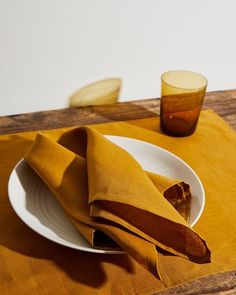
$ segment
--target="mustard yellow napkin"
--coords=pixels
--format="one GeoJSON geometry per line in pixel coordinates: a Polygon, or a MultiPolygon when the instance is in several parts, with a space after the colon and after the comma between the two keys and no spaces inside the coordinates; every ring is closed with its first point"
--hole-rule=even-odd
{"type": "MultiPolygon", "coordinates": [[[[33,145],[24,158],[45,182],[61,204],[74,224],[89,241],[94,240],[93,227],[104,233],[113,240],[129,254],[154,274],[160,277],[162,275],[158,272],[157,247],[168,252],[199,263],[210,262],[210,252],[205,243],[189,226],[185,220],[163,196],[160,192],[165,189],[168,179],[160,185],[160,191],[155,184],[156,179],[151,173],[147,174],[130,154],[111,142],[94,129],[87,127],[72,130],[63,134],[60,138],[58,143],[39,133],[33,145]]],[[[185,197],[188,198],[189,188],[185,187],[185,197]]]]}

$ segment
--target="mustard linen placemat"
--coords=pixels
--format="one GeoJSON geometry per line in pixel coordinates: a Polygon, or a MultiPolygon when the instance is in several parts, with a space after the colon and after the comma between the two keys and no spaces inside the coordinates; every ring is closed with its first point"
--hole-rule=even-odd
{"type": "MultiPolygon", "coordinates": [[[[212,252],[212,263],[200,265],[175,256],[159,256],[160,265],[163,281],[157,279],[126,255],[100,255],[82,252],[64,247],[51,242],[32,231],[17,217],[8,201],[7,190],[7,183],[10,174],[15,165],[22,157],[35,137],[36,132],[31,132],[0,136],[0,233],[0,294],[131,294],[146,294],[161,290],[200,277],[214,273],[232,270],[236,268],[236,225],[235,221],[236,211],[235,173],[236,159],[236,139],[235,132],[219,117],[213,111],[202,111],[197,130],[191,137],[179,138],[169,137],[160,133],[159,128],[159,119],[155,118],[132,121],[103,124],[92,126],[102,133],[126,136],[146,141],[162,147],[176,154],[188,163],[198,174],[204,186],[206,193],[206,205],[201,218],[194,228],[207,242],[212,252]]],[[[57,139],[66,129],[43,131],[57,139]]]]}

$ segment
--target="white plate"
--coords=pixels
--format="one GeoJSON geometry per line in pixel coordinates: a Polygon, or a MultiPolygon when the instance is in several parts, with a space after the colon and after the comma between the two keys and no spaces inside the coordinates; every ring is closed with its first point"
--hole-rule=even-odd
{"type": "MultiPolygon", "coordinates": [[[[90,252],[101,253],[116,254],[125,252],[119,250],[105,250],[93,248],[73,226],[67,218],[63,210],[49,191],[47,187],[25,161],[21,160],[16,166],[12,172],[9,181],[8,187],[9,199],[17,215],[32,229],[41,235],[59,244],[76,249],[90,252]]],[[[145,170],[171,177],[181,179],[190,184],[193,195],[191,207],[190,220],[191,227],[197,222],[201,215],[205,204],[205,196],[203,187],[201,181],[191,167],[178,157],[171,153],[157,146],[141,141],[125,137],[107,135],[106,137],[110,140],[130,153],[140,164],[145,170]]]]}

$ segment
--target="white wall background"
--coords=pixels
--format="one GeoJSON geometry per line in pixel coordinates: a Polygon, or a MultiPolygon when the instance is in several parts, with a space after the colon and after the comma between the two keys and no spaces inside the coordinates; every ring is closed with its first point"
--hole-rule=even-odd
{"type": "Polygon", "coordinates": [[[215,90],[236,88],[236,1],[228,0],[100,0],[0,0],[0,115],[12,114],[50,109],[61,108],[67,105],[69,96],[76,90],[88,83],[107,77],[123,77],[122,101],[143,98],[157,97],[160,93],[160,76],[162,72],[172,69],[183,69],[197,71],[205,75],[209,80],[208,90],[215,90]]]}

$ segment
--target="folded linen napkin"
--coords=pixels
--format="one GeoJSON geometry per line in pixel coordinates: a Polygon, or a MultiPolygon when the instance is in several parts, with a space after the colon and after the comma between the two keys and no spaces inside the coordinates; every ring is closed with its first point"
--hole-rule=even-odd
{"type": "MultiPolygon", "coordinates": [[[[113,240],[129,254],[156,276],[161,277],[158,272],[157,249],[161,249],[199,263],[210,262],[210,252],[204,240],[195,233],[184,219],[166,199],[171,198],[176,207],[179,201],[171,197],[172,191],[165,199],[160,192],[166,191],[165,187],[168,186],[168,179],[162,182],[157,180],[158,176],[145,172],[133,157],[128,153],[108,140],[98,132],[90,127],[74,129],[63,134],[57,143],[51,140],[42,134],[38,134],[32,147],[25,156],[26,160],[48,186],[67,213],[72,222],[85,237],[90,241],[98,240],[102,232],[113,240]],[[158,191],[157,182],[161,184],[158,191]]],[[[182,185],[185,198],[189,201],[189,186],[182,185]]],[[[176,184],[182,183],[176,180],[176,184]]]]}

